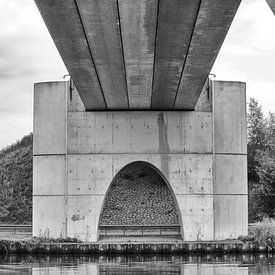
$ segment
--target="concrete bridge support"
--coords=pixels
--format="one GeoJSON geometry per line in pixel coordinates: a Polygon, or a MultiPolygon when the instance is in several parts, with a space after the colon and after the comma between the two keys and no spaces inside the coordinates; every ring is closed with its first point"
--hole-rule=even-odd
{"type": "Polygon", "coordinates": [[[229,238],[236,238],[247,233],[247,178],[246,155],[246,108],[244,83],[212,81],[210,97],[203,92],[196,111],[140,111],[86,112],[76,90],[71,91],[68,82],[37,83],[34,87],[34,137],[33,236],[49,237],[75,237],[85,241],[97,241],[99,219],[108,187],[119,171],[128,164],[137,161],[141,161],[151,164],[165,178],[175,197],[181,222],[181,233],[184,241],[208,240],[219,240],[229,238]]]}

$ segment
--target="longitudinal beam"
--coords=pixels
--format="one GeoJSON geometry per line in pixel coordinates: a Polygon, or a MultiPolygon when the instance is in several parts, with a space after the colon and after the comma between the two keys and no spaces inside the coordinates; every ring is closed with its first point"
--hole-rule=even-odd
{"type": "Polygon", "coordinates": [[[241,1],[242,0],[202,0],[201,4],[188,53],[184,66],[174,106],[175,109],[193,110],[203,88],[205,82],[210,72],[232,22],[241,1]]]}
{"type": "Polygon", "coordinates": [[[152,99],[152,109],[173,109],[176,94],[183,66],[188,50],[199,7],[200,0],[160,0],[159,9],[156,44],[155,63],[154,77],[152,99]]]}
{"type": "Polygon", "coordinates": [[[60,0],[35,0],[36,3],[58,50],[79,92],[85,106],[87,110],[93,109],[96,110],[106,109],[106,104],[101,85],[96,69],[93,62],[90,49],[86,39],[86,37],[76,4],[74,0],[68,0],[64,1],[60,0]]]}
{"type": "Polygon", "coordinates": [[[149,109],[151,105],[152,84],[153,72],[155,40],[158,4],[158,0],[118,0],[122,37],[125,61],[129,101],[130,108],[135,109],[149,109]]]}
{"type": "Polygon", "coordinates": [[[274,14],[275,16],[275,0],[266,0],[267,2],[274,14]]]}
{"type": "Polygon", "coordinates": [[[119,17],[118,15],[117,2],[108,0],[76,0],[80,15],[87,37],[88,43],[92,53],[95,65],[97,70],[108,109],[129,109],[126,80],[120,31],[119,17]]]}

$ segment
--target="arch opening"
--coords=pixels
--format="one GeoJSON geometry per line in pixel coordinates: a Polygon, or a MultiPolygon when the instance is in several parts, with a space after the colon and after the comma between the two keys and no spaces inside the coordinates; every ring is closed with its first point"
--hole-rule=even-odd
{"type": "Polygon", "coordinates": [[[137,161],[129,164],[122,168],[113,179],[106,194],[105,199],[103,204],[99,221],[99,239],[114,238],[144,237],[171,238],[181,238],[180,215],[175,197],[167,181],[158,169],[151,164],[141,161],[137,161]]]}

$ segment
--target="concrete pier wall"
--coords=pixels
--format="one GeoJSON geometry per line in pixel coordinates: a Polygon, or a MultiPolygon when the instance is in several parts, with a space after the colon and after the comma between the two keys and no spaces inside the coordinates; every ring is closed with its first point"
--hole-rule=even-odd
{"type": "Polygon", "coordinates": [[[213,180],[214,198],[214,236],[216,240],[223,240],[227,238],[237,238],[241,235],[247,234],[248,221],[247,180],[247,155],[246,132],[246,106],[245,83],[233,82],[225,82],[215,81],[213,84],[213,112],[214,124],[213,128],[214,138],[213,136],[214,144],[213,180]]]}
{"type": "Polygon", "coordinates": [[[148,163],[157,169],[173,193],[179,210],[182,238],[187,241],[195,241],[234,238],[247,233],[247,198],[245,114],[245,87],[243,83],[215,82],[213,92],[213,111],[177,112],[171,111],[167,112],[149,111],[86,112],[76,90],[70,91],[68,82],[35,83],[34,100],[34,177],[33,200],[33,236],[54,237],[75,237],[88,242],[97,240],[99,219],[106,193],[113,179],[121,169],[130,163],[140,161],[148,163]]]}

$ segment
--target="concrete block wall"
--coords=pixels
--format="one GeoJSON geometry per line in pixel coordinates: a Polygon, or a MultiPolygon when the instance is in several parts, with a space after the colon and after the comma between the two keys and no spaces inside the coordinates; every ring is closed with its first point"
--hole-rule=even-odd
{"type": "Polygon", "coordinates": [[[213,103],[214,133],[214,165],[213,169],[214,177],[214,236],[216,240],[222,240],[228,238],[236,238],[242,235],[246,235],[248,227],[248,214],[247,165],[246,123],[246,91],[245,83],[235,82],[222,82],[218,81],[213,83],[213,103]]]}
{"type": "MultiPolygon", "coordinates": [[[[69,85],[65,82],[35,84],[34,98],[34,193],[33,232],[34,236],[63,237],[75,237],[85,241],[97,241],[99,218],[107,190],[116,174],[129,163],[136,161],[145,161],[156,167],[167,181],[176,198],[176,202],[180,213],[183,239],[189,241],[218,239],[238,235],[244,232],[244,222],[241,226],[232,225],[228,233],[223,233],[223,222],[230,222],[236,211],[230,203],[235,197],[243,203],[245,195],[232,193],[234,188],[227,187],[228,181],[232,185],[243,185],[246,190],[246,177],[241,174],[236,175],[235,162],[230,162],[230,157],[235,156],[237,150],[230,148],[230,142],[225,144],[223,140],[231,132],[226,130],[226,116],[215,119],[215,113],[220,114],[223,109],[219,106],[225,103],[224,95],[227,91],[226,83],[222,86],[215,86],[221,100],[214,103],[215,112],[157,112],[153,111],[125,112],[86,112],[75,89],[70,96],[69,85]],[[218,174],[224,167],[218,168],[223,163],[232,170],[233,175],[218,174]],[[224,127],[223,133],[217,132],[217,127],[224,127]],[[224,149],[233,150],[234,154],[229,153],[224,149]],[[217,196],[214,192],[220,192],[217,196]],[[229,207],[227,213],[225,207],[229,207]]],[[[239,116],[234,115],[232,125],[238,127],[239,116]]],[[[238,159],[241,167],[245,166],[245,154],[238,159]]],[[[230,100],[244,92],[237,91],[230,100]]],[[[233,137],[245,139],[244,135],[233,137]]],[[[243,143],[235,143],[241,148],[243,143]]]]}
{"type": "Polygon", "coordinates": [[[34,86],[34,121],[33,130],[34,134],[33,147],[33,236],[56,237],[66,237],[67,234],[66,229],[67,225],[66,220],[67,215],[66,211],[67,197],[67,175],[66,170],[67,162],[66,157],[67,147],[66,143],[67,121],[67,82],[50,82],[46,83],[36,83],[34,86]]]}

